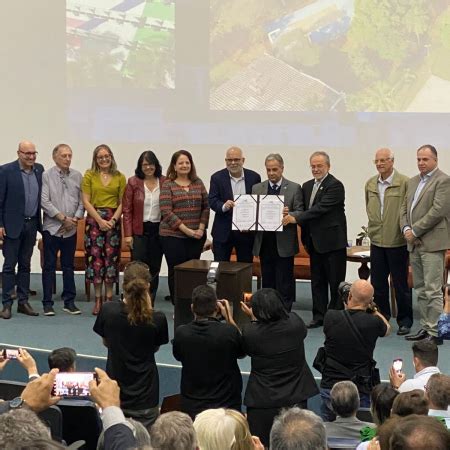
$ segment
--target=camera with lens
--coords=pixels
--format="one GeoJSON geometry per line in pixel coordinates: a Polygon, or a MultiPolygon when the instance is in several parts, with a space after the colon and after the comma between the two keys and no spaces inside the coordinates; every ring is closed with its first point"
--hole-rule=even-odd
{"type": "Polygon", "coordinates": [[[341,300],[345,305],[347,304],[352,283],[345,281],[343,281],[339,284],[338,289],[338,293],[339,297],[341,300]]]}

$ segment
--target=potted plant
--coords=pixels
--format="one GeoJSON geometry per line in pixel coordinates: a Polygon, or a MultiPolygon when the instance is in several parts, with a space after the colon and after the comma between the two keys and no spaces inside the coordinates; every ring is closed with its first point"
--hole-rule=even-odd
{"type": "Polygon", "coordinates": [[[361,246],[369,246],[370,244],[370,240],[368,234],[368,227],[366,226],[361,226],[361,230],[357,236],[356,241],[356,245],[361,246]]]}

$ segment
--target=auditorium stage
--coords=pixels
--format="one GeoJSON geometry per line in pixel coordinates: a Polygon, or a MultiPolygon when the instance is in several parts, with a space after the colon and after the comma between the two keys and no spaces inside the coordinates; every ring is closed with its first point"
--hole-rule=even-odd
{"type": "MultiPolygon", "coordinates": [[[[39,273],[31,276],[31,288],[37,290],[37,295],[29,300],[34,309],[40,312],[39,317],[30,317],[16,313],[16,302],[13,308],[13,317],[9,320],[0,320],[0,348],[11,346],[23,346],[31,349],[32,354],[36,355],[39,371],[46,371],[48,367],[46,361],[48,352],[57,347],[68,346],[74,348],[79,356],[78,370],[91,370],[96,366],[104,367],[106,354],[106,350],[99,337],[92,330],[95,319],[91,314],[93,303],[85,301],[83,275],[76,275],[78,294],[77,304],[84,314],[77,316],[71,316],[63,312],[59,297],[55,295],[55,305],[56,317],[46,317],[42,315],[42,291],[39,273]]],[[[390,336],[379,340],[374,356],[380,370],[382,379],[387,379],[389,367],[395,357],[402,357],[404,361],[404,369],[408,377],[413,376],[411,344],[402,337],[396,336],[397,324],[391,319],[392,331],[390,336]]],[[[161,397],[178,392],[180,372],[180,365],[173,357],[170,343],[161,347],[156,356],[160,371],[161,397]]],[[[311,320],[311,303],[310,284],[306,282],[297,282],[297,300],[293,310],[301,316],[306,323],[311,320]]],[[[165,313],[169,323],[170,338],[173,338],[173,306],[164,300],[164,296],[168,294],[167,279],[162,276],[155,307],[165,313]]],[[[311,365],[317,350],[323,343],[323,328],[308,330],[305,346],[307,361],[311,365]]],[[[0,375],[0,379],[25,380],[24,372],[16,362],[10,362],[0,375]]],[[[439,347],[439,368],[446,373],[450,373],[450,345],[448,341],[439,347]]],[[[248,374],[251,360],[247,357],[238,362],[244,375],[248,374]]],[[[415,323],[412,331],[416,331],[420,325],[417,319],[417,308],[415,307],[415,323]]],[[[314,375],[319,378],[320,374],[313,369],[314,375]]],[[[60,292],[60,285],[56,291],[60,292]]]]}

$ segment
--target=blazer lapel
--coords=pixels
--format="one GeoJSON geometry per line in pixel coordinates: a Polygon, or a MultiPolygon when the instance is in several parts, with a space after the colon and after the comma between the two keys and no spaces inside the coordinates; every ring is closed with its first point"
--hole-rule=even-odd
{"type": "MultiPolygon", "coordinates": [[[[435,183],[438,176],[438,171],[436,171],[433,175],[427,182],[420,193],[415,204],[416,207],[418,203],[419,203],[423,196],[426,191],[431,188],[431,186],[435,183]]],[[[416,188],[417,190],[417,185],[416,188]]]]}

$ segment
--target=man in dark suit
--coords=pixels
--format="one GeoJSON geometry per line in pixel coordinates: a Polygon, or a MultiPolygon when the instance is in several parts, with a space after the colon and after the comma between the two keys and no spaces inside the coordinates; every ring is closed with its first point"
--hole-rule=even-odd
{"type": "Polygon", "coordinates": [[[3,252],[4,260],[2,276],[3,296],[3,310],[1,314],[4,319],[10,319],[13,300],[11,296],[14,292],[15,285],[17,285],[17,291],[18,305],[17,312],[32,316],[39,315],[32,308],[28,302],[30,279],[30,267],[33,250],[36,240],[37,231],[41,231],[41,206],[40,206],[43,166],[35,162],[37,153],[34,143],[27,141],[21,141],[17,150],[18,160],[4,165],[0,168],[0,239],[3,239],[3,252]],[[14,272],[18,265],[17,278],[14,272]]]}
{"type": "Polygon", "coordinates": [[[338,294],[339,283],[345,279],[346,271],[346,261],[347,229],[345,211],[345,191],[342,183],[329,173],[330,165],[330,160],[327,153],[320,151],[312,154],[310,158],[310,165],[314,179],[305,182],[302,187],[304,195],[305,211],[300,216],[297,222],[302,228],[302,241],[310,256],[311,272],[311,284],[313,304],[313,318],[307,328],[315,328],[323,325],[323,319],[329,305],[329,309],[342,309],[343,306],[338,294]],[[328,306],[329,298],[328,289],[332,297],[328,306]]]}
{"type": "Polygon", "coordinates": [[[253,251],[255,256],[260,256],[262,277],[262,287],[276,289],[281,295],[285,307],[289,312],[295,299],[294,256],[299,250],[297,230],[297,221],[303,210],[303,197],[302,190],[299,184],[290,181],[282,177],[284,166],[283,158],[278,154],[269,154],[266,158],[265,163],[268,180],[258,184],[253,187],[252,193],[260,195],[284,195],[284,206],[283,231],[257,231],[253,251]]]}
{"type": "Polygon", "coordinates": [[[216,261],[229,261],[233,247],[236,249],[237,261],[250,263],[254,260],[252,251],[253,247],[254,236],[253,232],[232,231],[232,218],[234,203],[234,196],[241,194],[251,194],[253,185],[261,182],[260,175],[251,170],[243,168],[245,158],[241,149],[237,147],[232,147],[227,150],[225,160],[226,168],[219,171],[213,174],[210,181],[209,200],[210,207],[215,213],[214,223],[212,228],[213,246],[214,257],[216,261]]]}

